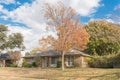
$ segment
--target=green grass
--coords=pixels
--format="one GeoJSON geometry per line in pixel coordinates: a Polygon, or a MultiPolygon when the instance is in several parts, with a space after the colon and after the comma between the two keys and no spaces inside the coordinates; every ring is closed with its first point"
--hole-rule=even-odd
{"type": "Polygon", "coordinates": [[[61,71],[61,69],[53,68],[44,69],[36,68],[0,68],[0,80],[2,80],[3,77],[5,78],[3,80],[12,80],[10,79],[15,80],[38,80],[42,79],[49,80],[120,80],[120,69],[108,69],[92,68],[73,68],[65,69],[65,71],[61,71]]]}

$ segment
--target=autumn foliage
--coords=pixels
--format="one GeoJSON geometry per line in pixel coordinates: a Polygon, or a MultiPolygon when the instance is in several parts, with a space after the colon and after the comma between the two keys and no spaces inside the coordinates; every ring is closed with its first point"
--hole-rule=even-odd
{"type": "Polygon", "coordinates": [[[40,41],[40,42],[44,42],[41,44],[46,44],[43,46],[47,46],[50,45],[56,50],[61,52],[66,51],[72,48],[76,48],[80,50],[84,50],[85,49],[87,44],[89,41],[89,35],[86,31],[82,26],[80,23],[79,17],[76,12],[75,10],[70,7],[66,7],[64,4],[60,3],[58,3],[57,6],[52,5],[48,4],[45,5],[45,18],[47,19],[48,27],[49,28],[55,29],[57,32],[57,37],[54,37],[51,35],[46,38],[43,37],[40,41]]]}
{"type": "Polygon", "coordinates": [[[85,49],[87,44],[89,41],[89,35],[86,31],[82,26],[80,23],[79,16],[77,16],[77,14],[74,9],[73,9],[69,7],[67,7],[61,3],[60,2],[57,6],[46,4],[45,9],[45,17],[48,21],[47,24],[48,22],[48,27],[56,30],[57,34],[56,33],[57,37],[54,37],[51,35],[46,38],[43,38],[39,41],[43,41],[44,39],[44,43],[47,45],[45,46],[50,45],[52,45],[50,46],[54,48],[52,49],[59,51],[62,55],[62,68],[64,71],[64,54],[70,49],[76,49],[83,50],[85,49]]]}
{"type": "MultiPolygon", "coordinates": [[[[85,49],[87,44],[89,40],[89,36],[85,29],[82,27],[81,26],[79,23],[76,23],[76,24],[69,19],[67,19],[65,20],[66,26],[64,27],[65,26],[60,26],[56,27],[57,33],[58,31],[57,35],[57,39],[52,36],[47,36],[49,37],[45,38],[44,39],[45,43],[51,44],[51,47],[52,45],[54,49],[61,52],[66,51],[68,51],[70,49],[76,49],[83,50],[85,49]]],[[[43,38],[41,39],[42,41],[43,39],[43,38]]]]}
{"type": "Polygon", "coordinates": [[[10,55],[10,58],[13,62],[14,64],[17,60],[18,62],[21,58],[21,53],[18,51],[14,51],[16,52],[12,52],[8,55],[10,55]]]}

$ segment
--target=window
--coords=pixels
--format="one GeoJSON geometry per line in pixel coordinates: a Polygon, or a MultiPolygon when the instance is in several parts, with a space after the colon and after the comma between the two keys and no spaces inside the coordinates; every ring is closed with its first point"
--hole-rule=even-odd
{"type": "Polygon", "coordinates": [[[73,64],[73,57],[72,56],[68,56],[67,58],[68,64],[68,66],[72,66],[73,64]]]}
{"type": "Polygon", "coordinates": [[[56,59],[57,58],[53,57],[51,59],[51,64],[56,64],[56,59]]]}

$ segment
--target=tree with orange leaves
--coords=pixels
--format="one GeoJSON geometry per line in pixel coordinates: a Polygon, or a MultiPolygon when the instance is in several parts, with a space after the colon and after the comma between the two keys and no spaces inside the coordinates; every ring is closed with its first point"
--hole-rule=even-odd
{"type": "MultiPolygon", "coordinates": [[[[40,50],[38,51],[44,51],[48,50],[49,47],[50,49],[50,42],[49,44],[50,40],[49,40],[44,37],[42,37],[39,41],[39,45],[40,45],[38,49],[40,50]]],[[[48,37],[47,36],[47,38],[48,38],[48,37]]]]}
{"type": "Polygon", "coordinates": [[[79,19],[76,12],[72,8],[68,7],[67,7],[61,3],[58,3],[58,6],[57,6],[46,4],[45,9],[45,17],[48,21],[48,25],[53,27],[49,27],[51,28],[54,28],[57,32],[57,38],[52,36],[48,36],[47,38],[44,38],[45,43],[46,42],[54,48],[55,50],[60,52],[62,56],[62,70],[64,70],[64,56],[66,52],[70,49],[76,49],[83,50],[85,49],[87,44],[89,41],[89,35],[86,31],[82,26],[80,23],[79,19]]]}

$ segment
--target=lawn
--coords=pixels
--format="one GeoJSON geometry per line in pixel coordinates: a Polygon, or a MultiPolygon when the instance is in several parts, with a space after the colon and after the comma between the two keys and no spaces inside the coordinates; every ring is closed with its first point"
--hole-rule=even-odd
{"type": "Polygon", "coordinates": [[[0,68],[0,80],[120,80],[120,69],[106,69],[90,68],[74,68],[64,70],[66,71],[61,71],[61,69],[54,68],[48,69],[32,68],[0,68]]]}

